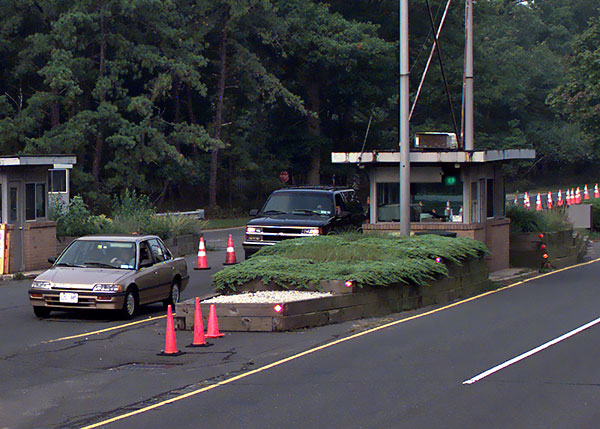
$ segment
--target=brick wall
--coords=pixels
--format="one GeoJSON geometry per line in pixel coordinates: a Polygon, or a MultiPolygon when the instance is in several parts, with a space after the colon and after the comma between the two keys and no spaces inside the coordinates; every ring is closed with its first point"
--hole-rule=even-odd
{"type": "Polygon", "coordinates": [[[23,245],[24,271],[30,271],[48,268],[50,264],[47,259],[56,255],[56,247],[57,243],[56,232],[56,222],[52,221],[38,221],[34,222],[27,222],[23,228],[23,245]]]}

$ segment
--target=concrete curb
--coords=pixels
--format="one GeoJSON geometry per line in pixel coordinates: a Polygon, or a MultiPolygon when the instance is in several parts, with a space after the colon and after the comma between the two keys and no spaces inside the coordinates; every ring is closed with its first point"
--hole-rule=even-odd
{"type": "Polygon", "coordinates": [[[29,279],[33,279],[46,270],[40,270],[38,271],[33,271],[20,273],[6,274],[0,276],[0,281],[9,281],[16,280],[29,279]],[[14,278],[17,277],[17,279],[14,278]]]}

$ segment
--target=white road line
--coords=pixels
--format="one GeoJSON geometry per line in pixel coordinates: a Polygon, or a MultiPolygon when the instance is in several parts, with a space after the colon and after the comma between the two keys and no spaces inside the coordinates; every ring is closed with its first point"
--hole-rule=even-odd
{"type": "Polygon", "coordinates": [[[463,384],[473,384],[488,376],[530,356],[550,347],[595,325],[600,323],[600,318],[598,318],[557,338],[547,342],[527,352],[522,354],[477,375],[468,380],[464,381],[463,384]]]}

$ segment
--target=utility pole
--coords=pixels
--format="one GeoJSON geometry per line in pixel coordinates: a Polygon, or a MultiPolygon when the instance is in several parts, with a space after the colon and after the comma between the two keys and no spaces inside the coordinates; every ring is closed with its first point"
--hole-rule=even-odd
{"type": "Polygon", "coordinates": [[[408,0],[400,0],[399,26],[400,30],[400,90],[399,98],[400,108],[399,119],[400,149],[399,196],[400,234],[403,236],[410,236],[410,153],[409,130],[409,50],[408,37],[409,33],[408,12],[408,0]]]}
{"type": "Polygon", "coordinates": [[[466,0],[465,5],[465,28],[466,32],[465,49],[465,66],[464,101],[464,151],[470,151],[474,150],[474,130],[473,93],[473,4],[472,0],[466,0]]]}

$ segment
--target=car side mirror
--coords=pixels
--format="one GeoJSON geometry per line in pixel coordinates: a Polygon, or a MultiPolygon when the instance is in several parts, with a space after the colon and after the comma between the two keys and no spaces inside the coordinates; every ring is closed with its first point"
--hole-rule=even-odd
{"type": "Polygon", "coordinates": [[[55,263],[57,258],[53,256],[54,257],[50,257],[49,256],[48,261],[50,264],[54,264],[55,263]]]}
{"type": "Polygon", "coordinates": [[[140,268],[144,268],[149,267],[153,265],[152,261],[144,261],[140,263],[140,268]]]}
{"type": "Polygon", "coordinates": [[[340,218],[347,218],[351,216],[351,212],[347,211],[343,211],[339,214],[340,218]]]}
{"type": "Polygon", "coordinates": [[[259,211],[257,210],[259,209],[251,209],[249,212],[249,216],[254,217],[256,217],[257,216],[259,211]]]}

